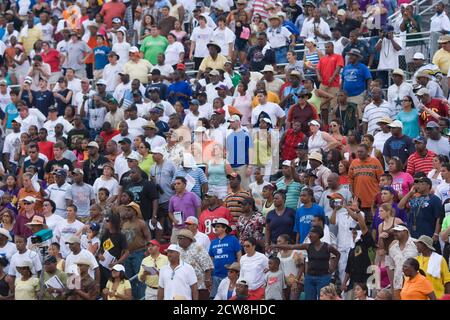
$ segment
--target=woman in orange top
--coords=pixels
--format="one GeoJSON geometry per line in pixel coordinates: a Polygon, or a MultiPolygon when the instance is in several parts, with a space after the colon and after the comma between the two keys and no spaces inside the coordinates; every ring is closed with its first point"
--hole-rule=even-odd
{"type": "Polygon", "coordinates": [[[401,292],[400,291],[401,300],[437,300],[431,283],[426,277],[424,272],[420,270],[419,263],[415,258],[409,258],[404,262],[403,267],[403,272],[405,276],[405,280],[401,292]]]}

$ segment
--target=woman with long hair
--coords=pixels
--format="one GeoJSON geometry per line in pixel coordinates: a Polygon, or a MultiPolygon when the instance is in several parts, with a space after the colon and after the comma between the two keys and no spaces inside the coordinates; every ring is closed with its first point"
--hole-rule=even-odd
{"type": "MultiPolygon", "coordinates": [[[[143,19],[142,22],[141,28],[141,32],[139,40],[141,41],[148,35],[144,32],[147,30],[150,30],[151,26],[155,24],[155,20],[153,16],[149,14],[145,14],[143,19]]],[[[139,43],[141,43],[140,41],[139,43]]]]}
{"type": "Polygon", "coordinates": [[[103,294],[106,300],[131,300],[132,296],[131,283],[127,278],[125,274],[125,267],[121,264],[115,264],[112,268],[111,272],[111,276],[106,285],[106,288],[103,289],[103,294]]]}
{"type": "Polygon", "coordinates": [[[187,34],[182,28],[182,26],[181,22],[177,20],[174,24],[174,29],[169,32],[173,34],[174,34],[176,38],[176,42],[177,41],[181,43],[183,39],[187,34]]]}
{"type": "Polygon", "coordinates": [[[401,300],[436,300],[436,296],[433,289],[432,283],[427,279],[424,271],[420,269],[419,262],[414,258],[408,258],[403,265],[403,272],[405,279],[403,286],[400,293],[401,300]]]}
{"type": "Polygon", "coordinates": [[[263,253],[256,251],[257,245],[257,240],[254,238],[249,238],[244,241],[243,246],[245,253],[241,258],[240,261],[241,268],[240,273],[240,277],[246,279],[248,284],[249,294],[254,296],[256,300],[261,300],[264,298],[265,290],[265,275],[264,271],[268,269],[268,259],[263,253]]]}
{"type": "Polygon", "coordinates": [[[6,183],[2,186],[0,190],[7,194],[11,195],[10,203],[15,206],[16,205],[18,200],[17,198],[19,190],[17,179],[15,175],[10,174],[6,176],[6,183]]]}
{"type": "Polygon", "coordinates": [[[331,149],[327,154],[325,162],[325,166],[331,170],[333,172],[338,174],[339,172],[339,162],[343,160],[343,156],[341,151],[337,149],[331,149]]]}
{"type": "Polygon", "coordinates": [[[332,137],[336,139],[339,143],[338,147],[336,149],[340,150],[344,149],[347,143],[346,137],[340,132],[340,129],[342,125],[342,123],[341,119],[337,118],[330,122],[330,133],[332,137]]]}
{"type": "Polygon", "coordinates": [[[349,189],[350,182],[349,179],[348,173],[350,165],[350,163],[349,161],[344,159],[339,162],[338,170],[339,178],[339,185],[345,188],[349,189]]]}
{"type": "Polygon", "coordinates": [[[327,104],[328,103],[332,100],[333,96],[322,89],[316,88],[314,80],[311,78],[306,78],[303,83],[305,89],[309,90],[311,97],[306,101],[315,107],[317,111],[317,114],[320,115],[321,114],[322,106],[327,104]]]}
{"type": "Polygon", "coordinates": [[[414,183],[413,177],[408,173],[403,171],[403,164],[401,160],[397,157],[392,157],[388,163],[388,170],[393,178],[392,186],[398,193],[400,199],[409,192],[414,183]]]}
{"type": "MultiPolygon", "coordinates": [[[[280,260],[280,268],[283,273],[285,277],[285,281],[287,286],[287,291],[286,296],[290,300],[298,300],[298,295],[303,289],[302,278],[302,274],[304,271],[304,259],[303,255],[300,251],[296,250],[285,249],[281,250],[277,253],[277,256],[280,260]]],[[[285,234],[282,234],[277,237],[277,245],[285,245],[291,243],[291,239],[289,235],[285,234]]]]}
{"type": "Polygon", "coordinates": [[[432,183],[432,189],[435,190],[438,185],[444,181],[442,177],[441,172],[442,164],[445,163],[449,162],[449,160],[447,156],[443,155],[436,155],[433,159],[433,169],[428,173],[427,177],[431,179],[432,183]]]}
{"type": "Polygon", "coordinates": [[[68,89],[68,83],[66,78],[62,77],[61,76],[58,80],[59,89],[58,91],[53,93],[57,107],[59,116],[64,115],[65,111],[65,109],[70,103],[71,102],[73,93],[72,90],[68,89]]]}
{"type": "Polygon", "coordinates": [[[402,110],[397,115],[396,119],[401,121],[403,124],[403,134],[408,136],[413,139],[420,135],[419,116],[419,111],[415,108],[414,103],[411,97],[407,95],[403,97],[402,102],[402,110]]]}

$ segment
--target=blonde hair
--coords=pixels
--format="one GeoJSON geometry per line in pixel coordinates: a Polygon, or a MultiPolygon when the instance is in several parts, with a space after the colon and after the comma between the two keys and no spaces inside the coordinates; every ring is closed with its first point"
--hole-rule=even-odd
{"type": "Polygon", "coordinates": [[[321,287],[320,293],[321,295],[325,295],[330,296],[334,298],[338,296],[337,289],[335,285],[331,283],[330,284],[322,288],[321,287]]]}
{"type": "Polygon", "coordinates": [[[380,206],[380,209],[382,209],[387,212],[388,212],[390,217],[393,217],[395,215],[394,210],[391,204],[385,203],[380,206]]]}

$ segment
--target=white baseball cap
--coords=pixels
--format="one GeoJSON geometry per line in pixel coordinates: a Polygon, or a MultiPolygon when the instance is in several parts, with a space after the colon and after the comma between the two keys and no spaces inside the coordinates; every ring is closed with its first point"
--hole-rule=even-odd
{"type": "Polygon", "coordinates": [[[413,57],[413,59],[416,59],[425,60],[425,58],[423,54],[424,53],[416,52],[413,57]]]}
{"type": "Polygon", "coordinates": [[[117,264],[113,266],[112,270],[114,270],[118,272],[125,272],[125,267],[121,264],[117,264]]]}
{"type": "Polygon", "coordinates": [[[394,121],[387,125],[391,128],[399,128],[403,129],[403,123],[401,121],[397,120],[394,121]]]}
{"type": "Polygon", "coordinates": [[[132,53],[138,53],[139,51],[139,50],[136,46],[132,46],[131,48],[130,46],[129,52],[132,53]]]}
{"type": "Polygon", "coordinates": [[[181,250],[179,246],[175,244],[171,244],[167,249],[167,251],[175,251],[179,253],[181,253],[181,250]]]}

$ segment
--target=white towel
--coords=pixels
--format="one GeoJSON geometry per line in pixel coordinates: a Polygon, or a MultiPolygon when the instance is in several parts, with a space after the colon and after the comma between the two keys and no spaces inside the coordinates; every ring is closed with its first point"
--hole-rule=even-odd
{"type": "Polygon", "coordinates": [[[40,188],[40,184],[38,179],[38,175],[37,173],[35,174],[34,175],[31,180],[32,181],[32,185],[36,192],[40,192],[41,186],[40,188]]]}
{"type": "Polygon", "coordinates": [[[441,264],[442,256],[434,252],[433,252],[430,257],[428,263],[428,267],[426,272],[435,278],[440,278],[441,264]]]}
{"type": "Polygon", "coordinates": [[[271,49],[271,47],[269,43],[268,43],[263,47],[262,52],[262,54],[265,55],[266,51],[269,49],[271,49]]]}

